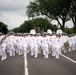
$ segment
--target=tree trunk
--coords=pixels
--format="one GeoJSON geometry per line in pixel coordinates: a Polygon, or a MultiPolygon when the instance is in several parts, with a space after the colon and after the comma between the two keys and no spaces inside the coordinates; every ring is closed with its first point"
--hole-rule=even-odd
{"type": "Polygon", "coordinates": [[[73,27],[74,33],[76,33],[76,14],[74,17],[74,23],[73,21],[74,25],[74,29],[73,27]]]}
{"type": "Polygon", "coordinates": [[[65,25],[65,19],[62,20],[62,24],[61,28],[64,33],[65,29],[64,31],[65,25]]]}
{"type": "Polygon", "coordinates": [[[73,31],[74,29],[74,33],[76,33],[76,22],[75,20],[73,31]]]}

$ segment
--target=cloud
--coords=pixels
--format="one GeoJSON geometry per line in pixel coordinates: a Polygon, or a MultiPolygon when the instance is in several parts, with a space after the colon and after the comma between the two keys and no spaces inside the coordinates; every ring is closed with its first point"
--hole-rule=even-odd
{"type": "Polygon", "coordinates": [[[65,23],[65,27],[73,28],[72,27],[74,26],[72,21],[70,21],[72,20],[68,21],[65,23]]]}
{"type": "Polygon", "coordinates": [[[30,0],[0,0],[0,10],[3,11],[9,11],[13,10],[13,11],[26,9],[26,6],[29,4],[30,0]]]}
{"type": "Polygon", "coordinates": [[[28,19],[27,15],[26,17],[25,15],[25,11],[23,10],[21,11],[6,11],[8,12],[4,11],[0,12],[0,14],[3,16],[0,16],[0,21],[6,23],[4,24],[8,25],[8,29],[12,29],[16,27],[19,27],[24,21],[28,19]]]}
{"type": "MultiPolygon", "coordinates": [[[[65,27],[72,28],[74,26],[72,20],[70,20],[65,23],[65,27]]],[[[55,20],[54,20],[50,23],[57,25],[58,25],[58,22],[55,20]]],[[[58,21],[63,22],[61,20],[58,21]]]]}
{"type": "MultiPolygon", "coordinates": [[[[26,15],[26,7],[29,5],[30,2],[30,0],[0,0],[0,21],[5,23],[5,24],[8,25],[8,29],[12,29],[16,27],[19,27],[23,22],[28,19],[27,15],[26,15]]],[[[32,0],[31,1],[32,1],[32,0]]]]}

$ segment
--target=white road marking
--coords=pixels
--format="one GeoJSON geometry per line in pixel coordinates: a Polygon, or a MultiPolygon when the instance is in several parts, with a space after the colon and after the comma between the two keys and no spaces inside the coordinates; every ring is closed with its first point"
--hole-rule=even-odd
{"type": "Polygon", "coordinates": [[[24,72],[25,74],[23,75],[29,75],[28,70],[27,63],[27,59],[28,58],[24,57],[24,72]]]}
{"type": "Polygon", "coordinates": [[[62,56],[67,59],[76,64],[76,61],[62,54],[59,54],[62,56]]]}

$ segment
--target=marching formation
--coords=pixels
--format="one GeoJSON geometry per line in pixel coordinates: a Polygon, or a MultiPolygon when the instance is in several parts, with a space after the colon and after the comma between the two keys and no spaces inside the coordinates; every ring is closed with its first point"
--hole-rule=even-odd
{"type": "Polygon", "coordinates": [[[3,58],[0,60],[3,60],[7,58],[7,54],[9,54],[9,56],[15,56],[16,52],[18,55],[23,55],[23,57],[26,57],[29,52],[30,56],[35,56],[33,57],[37,58],[39,53],[42,53],[44,57],[44,58],[48,58],[50,53],[51,54],[53,55],[51,56],[55,56],[56,59],[59,59],[59,56],[62,52],[67,53],[69,51],[71,51],[76,50],[76,35],[71,35],[67,36],[69,35],[62,33],[64,34],[59,34],[51,33],[53,34],[46,33],[42,35],[35,33],[37,34],[33,34],[29,33],[31,34],[26,34],[26,33],[22,35],[23,34],[17,34],[10,32],[12,33],[7,33],[9,34],[5,35],[1,33],[0,36],[0,56],[3,58]]]}

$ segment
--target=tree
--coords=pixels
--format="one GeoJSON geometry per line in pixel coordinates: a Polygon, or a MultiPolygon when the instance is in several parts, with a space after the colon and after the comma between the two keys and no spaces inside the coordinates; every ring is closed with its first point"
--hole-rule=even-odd
{"type": "Polygon", "coordinates": [[[1,32],[5,34],[7,34],[8,30],[7,27],[2,27],[1,32]]]}
{"type": "Polygon", "coordinates": [[[1,31],[2,27],[7,27],[7,25],[6,25],[2,22],[0,22],[0,29],[1,31]]]}
{"type": "Polygon", "coordinates": [[[68,34],[73,34],[73,28],[65,28],[65,32],[68,34]]]}
{"type": "Polygon", "coordinates": [[[76,30],[76,0],[70,0],[70,10],[69,8],[70,12],[69,11],[70,15],[71,19],[72,17],[72,21],[74,25],[74,27],[73,29],[75,34],[76,30]]]}
{"type": "Polygon", "coordinates": [[[23,33],[24,31],[24,33],[29,32],[30,32],[30,31],[33,27],[31,23],[29,21],[25,21],[24,23],[20,25],[20,27],[12,29],[12,31],[17,32],[23,33]]]}
{"type": "Polygon", "coordinates": [[[5,34],[7,34],[8,30],[7,25],[2,22],[0,22],[0,31],[5,34]]]}
{"type": "Polygon", "coordinates": [[[52,25],[48,19],[46,18],[36,18],[31,20],[30,21],[31,25],[32,23],[33,29],[35,27],[39,27],[40,29],[40,31],[47,31],[47,29],[52,29],[52,25]]]}
{"type": "Polygon", "coordinates": [[[48,18],[51,18],[57,21],[59,24],[61,28],[64,31],[65,23],[67,21],[71,18],[69,17],[69,7],[70,7],[70,4],[69,3],[70,3],[69,0],[34,0],[34,2],[30,2],[30,5],[28,5],[28,7],[27,7],[27,12],[26,13],[27,13],[28,17],[34,17],[39,15],[44,15],[47,16],[48,18]],[[60,20],[62,20],[60,21],[60,20]],[[61,21],[63,21],[61,22],[61,21]]]}
{"type": "Polygon", "coordinates": [[[25,21],[19,28],[19,31],[22,32],[31,32],[29,31],[33,28],[31,23],[29,21],[25,21]]]}
{"type": "Polygon", "coordinates": [[[50,29],[54,31],[55,31],[59,28],[55,25],[52,25],[48,19],[46,18],[37,18],[30,20],[26,21],[22,24],[19,26],[21,27],[15,28],[11,31],[18,32],[30,32],[31,29],[34,29],[34,27],[38,28],[39,26],[40,29],[41,30],[37,32],[46,31],[48,30],[46,29],[50,29]]]}
{"type": "Polygon", "coordinates": [[[12,31],[16,33],[19,32],[19,27],[17,28],[15,28],[9,31],[12,31]]]}

